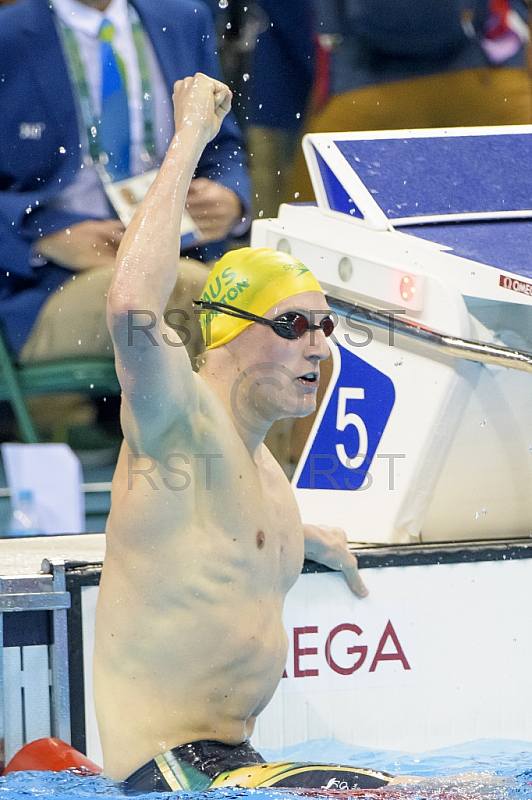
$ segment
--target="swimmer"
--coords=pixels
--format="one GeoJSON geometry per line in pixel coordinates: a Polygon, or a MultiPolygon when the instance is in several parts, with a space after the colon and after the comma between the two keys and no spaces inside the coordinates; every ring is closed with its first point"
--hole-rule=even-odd
{"type": "Polygon", "coordinates": [[[248,742],[257,717],[269,702],[282,676],[287,653],[287,637],[281,620],[285,596],[301,572],[304,556],[343,572],[351,591],[362,598],[367,592],[342,530],[302,523],[290,483],[262,441],[275,419],[308,415],[315,409],[320,363],[330,355],[327,340],[334,327],[322,289],[308,268],[290,256],[273,250],[245,248],[225,254],[196,295],[207,347],[199,375],[193,372],[186,351],[163,317],[179,263],[180,222],[188,187],[203,148],[216,134],[230,106],[231,93],[224,84],[199,74],[174,84],[175,133],[159,173],[124,234],[108,299],[108,319],[122,391],[123,442],[113,482],[106,549],[97,609],[94,673],[96,706],[106,775],[137,791],[168,791],[216,786],[383,786],[392,776],[370,770],[315,765],[267,764],[248,742]]]}

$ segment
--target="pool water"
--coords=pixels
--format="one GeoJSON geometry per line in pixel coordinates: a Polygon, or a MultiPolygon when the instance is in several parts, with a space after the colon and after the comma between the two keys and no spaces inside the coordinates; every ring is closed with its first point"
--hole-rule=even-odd
{"type": "MultiPolygon", "coordinates": [[[[470,800],[532,800],[532,742],[505,740],[480,740],[420,754],[405,753],[398,751],[376,751],[351,745],[332,739],[324,739],[305,742],[300,745],[277,750],[261,750],[268,761],[293,760],[339,763],[381,769],[397,775],[417,775],[423,778],[421,783],[414,785],[396,786],[383,790],[360,790],[350,795],[369,800],[390,797],[408,800],[470,800]],[[450,777],[469,772],[479,777],[467,779],[450,777]]],[[[11,773],[0,779],[0,800],[46,800],[99,800],[103,797],[124,797],[119,785],[101,776],[73,774],[67,771],[58,773],[48,772],[27,772],[11,773]]],[[[183,800],[294,800],[294,792],[269,789],[219,789],[203,793],[178,793],[137,795],[137,800],[174,797],[183,800]]],[[[348,794],[335,794],[345,800],[348,794]]],[[[335,792],[328,792],[328,797],[334,797],[335,792]]]]}

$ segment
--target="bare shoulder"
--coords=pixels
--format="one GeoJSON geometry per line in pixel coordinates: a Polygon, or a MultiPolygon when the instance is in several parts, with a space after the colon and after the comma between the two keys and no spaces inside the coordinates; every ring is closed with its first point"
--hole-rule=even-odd
{"type": "MultiPolygon", "coordinates": [[[[154,546],[157,542],[165,544],[176,537],[173,547],[178,540],[190,535],[197,536],[198,521],[212,522],[210,509],[230,494],[234,486],[234,477],[238,465],[237,444],[231,435],[226,414],[217,397],[200,377],[194,373],[196,401],[185,414],[181,411],[175,415],[164,436],[159,437],[156,447],[150,449],[132,448],[126,437],[120,453],[113,481],[111,511],[107,526],[108,542],[123,542],[131,552],[140,551],[155,554],[154,546]]],[[[135,425],[135,419],[131,414],[129,424],[135,425]]]]}

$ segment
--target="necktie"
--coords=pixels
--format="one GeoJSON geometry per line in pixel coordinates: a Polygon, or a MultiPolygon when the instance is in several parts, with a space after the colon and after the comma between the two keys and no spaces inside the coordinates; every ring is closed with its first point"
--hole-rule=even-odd
{"type": "Polygon", "coordinates": [[[107,155],[109,160],[106,169],[113,180],[120,180],[129,176],[130,146],[130,138],[129,115],[125,72],[124,65],[112,46],[112,41],[115,31],[114,27],[109,20],[104,19],[99,30],[101,70],[101,116],[98,131],[102,149],[107,155]]]}

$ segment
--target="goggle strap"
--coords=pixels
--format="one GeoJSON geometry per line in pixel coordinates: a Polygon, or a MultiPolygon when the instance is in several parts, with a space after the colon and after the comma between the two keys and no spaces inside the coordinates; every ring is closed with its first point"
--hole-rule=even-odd
{"type": "Polygon", "coordinates": [[[227,304],[224,304],[213,301],[193,300],[194,304],[200,305],[202,310],[213,310],[238,318],[263,324],[270,325],[271,321],[247,311],[232,306],[227,304]]]}
{"type": "Polygon", "coordinates": [[[245,320],[258,323],[269,326],[275,329],[276,326],[282,326],[290,330],[290,320],[282,320],[282,317],[292,313],[302,317],[307,321],[307,328],[301,335],[308,331],[319,330],[324,330],[322,325],[311,324],[304,314],[300,314],[300,312],[289,312],[273,320],[269,320],[239,308],[227,304],[219,303],[215,301],[193,300],[194,304],[201,306],[201,310],[212,310],[245,320]]]}

